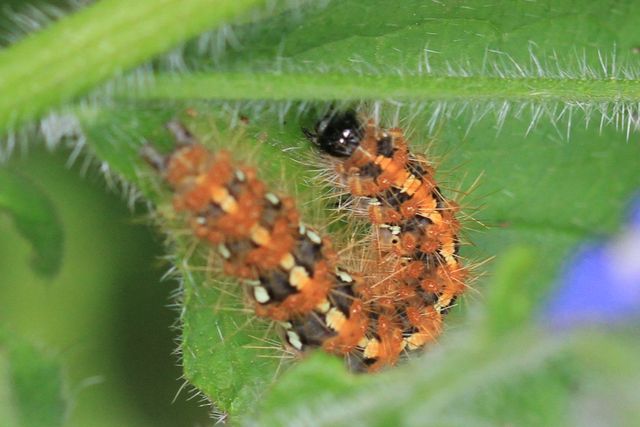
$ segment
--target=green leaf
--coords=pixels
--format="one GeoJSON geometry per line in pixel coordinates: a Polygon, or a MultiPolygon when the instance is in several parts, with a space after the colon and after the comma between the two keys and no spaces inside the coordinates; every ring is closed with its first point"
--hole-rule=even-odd
{"type": "Polygon", "coordinates": [[[62,374],[59,364],[52,358],[41,351],[19,339],[0,327],[0,418],[3,426],[12,427],[51,427],[62,426],[67,408],[67,402],[64,396],[62,374]]]}
{"type": "Polygon", "coordinates": [[[223,414],[231,414],[235,417],[247,414],[255,404],[255,398],[272,382],[282,360],[281,351],[277,348],[278,338],[269,329],[267,324],[254,319],[246,312],[242,299],[238,294],[239,284],[234,282],[214,282],[201,273],[191,271],[189,267],[184,266],[184,313],[181,320],[183,325],[181,346],[185,377],[195,386],[213,399],[215,408],[223,414]]]}
{"type": "MultiPolygon", "coordinates": [[[[520,383],[519,392],[528,386],[526,379],[542,375],[549,375],[566,350],[564,344],[551,339],[541,339],[527,330],[517,337],[499,339],[487,346],[467,332],[455,334],[444,341],[441,347],[421,358],[382,374],[365,376],[345,380],[339,370],[321,366],[314,357],[309,363],[316,373],[310,375],[310,369],[299,367],[286,374],[267,399],[260,418],[260,425],[289,426],[311,423],[316,426],[349,425],[383,426],[393,424],[410,426],[439,425],[466,425],[478,423],[486,416],[488,425],[498,418],[486,415],[504,403],[503,399],[487,399],[488,389],[495,395],[520,383]]],[[[557,426],[564,415],[555,404],[538,407],[538,420],[546,418],[553,420],[557,426]]],[[[514,410],[501,416],[505,421],[524,420],[531,414],[519,414],[514,410]]],[[[517,425],[539,425],[529,422],[517,425]]],[[[522,411],[526,406],[522,403],[518,408],[522,411]]],[[[510,398],[514,404],[518,399],[510,398]]]]}
{"type": "Polygon", "coordinates": [[[511,330],[518,329],[524,326],[529,318],[540,297],[540,288],[520,286],[521,283],[525,283],[525,279],[533,270],[536,260],[531,249],[522,247],[508,249],[501,258],[490,287],[487,291],[487,298],[486,309],[488,313],[488,325],[483,325],[491,335],[501,334],[511,330]]]}
{"type": "Polygon", "coordinates": [[[576,7],[572,1],[512,2],[500,6],[485,0],[468,1],[462,8],[458,3],[426,4],[420,0],[410,0],[392,4],[381,0],[366,2],[347,0],[305,12],[304,20],[296,17],[297,11],[271,16],[256,24],[233,26],[234,41],[244,49],[199,56],[200,48],[186,49],[187,62],[198,73],[191,75],[160,74],[154,86],[135,95],[150,98],[182,98],[300,100],[359,100],[364,99],[489,101],[502,100],[536,102],[559,101],[584,104],[630,101],[627,106],[638,100],[640,68],[636,47],[638,34],[633,1],[602,1],[576,7]]]}
{"type": "MultiPolygon", "coordinates": [[[[610,128],[605,128],[602,135],[595,135],[590,130],[576,129],[571,143],[556,142],[554,129],[542,127],[525,138],[526,124],[506,122],[498,136],[490,119],[481,120],[467,135],[465,117],[444,121],[438,134],[428,138],[428,129],[416,128],[410,141],[417,152],[423,152],[434,137],[438,144],[431,144],[433,157],[445,157],[439,169],[445,191],[469,185],[483,172],[479,192],[461,201],[469,207],[485,204],[482,211],[474,215],[490,226],[488,230],[468,233],[476,246],[462,248],[463,255],[478,259],[496,255],[502,270],[496,273],[497,287],[486,292],[484,285],[478,289],[481,294],[489,293],[490,327],[495,333],[510,327],[517,336],[518,326],[526,323],[566,256],[579,241],[593,234],[615,231],[626,199],[639,185],[640,149],[610,128]],[[536,258],[509,248],[521,245],[530,247],[536,258]],[[596,179],[616,175],[616,180],[596,179]],[[461,164],[454,172],[446,172],[461,164]]],[[[277,337],[265,335],[265,325],[242,310],[241,290],[233,285],[222,287],[215,278],[199,275],[198,269],[206,265],[205,256],[182,258],[190,244],[188,236],[172,253],[177,254],[176,262],[185,277],[184,337],[182,347],[186,377],[213,399],[220,410],[236,418],[248,413],[256,396],[267,390],[277,374],[282,355],[276,350],[255,348],[277,346],[277,337]],[[234,299],[220,298],[230,293],[236,295],[234,299]]],[[[225,124],[231,120],[222,110],[228,106],[192,103],[189,107],[199,115],[194,119],[183,114],[179,103],[155,114],[134,109],[102,110],[93,131],[90,120],[86,124],[92,145],[106,158],[127,152],[134,156],[112,164],[129,164],[145,194],[161,203],[160,213],[166,212],[167,195],[150,168],[143,166],[135,148],[146,136],[165,148],[171,144],[161,124],[162,118],[174,115],[180,117],[213,147],[231,148],[241,158],[248,155],[270,181],[276,181],[291,194],[297,193],[305,216],[321,216],[328,209],[321,200],[310,206],[305,205],[305,200],[314,200],[313,171],[297,162],[301,158],[315,161],[307,143],[302,141],[300,126],[308,120],[291,113],[285,116],[286,125],[279,127],[273,113],[253,114],[250,106],[237,112],[251,118],[244,134],[245,143],[229,143],[233,138],[226,136],[225,124]],[[112,134],[100,132],[100,127],[107,123],[117,130],[123,145],[113,144],[112,134]],[[224,136],[212,139],[215,129],[224,136]],[[292,149],[291,154],[284,154],[284,148],[292,149]]],[[[531,381],[518,377],[517,370],[508,374],[505,387],[523,387],[531,381]]],[[[274,411],[290,412],[285,402],[296,398],[286,394],[272,400],[274,411]]],[[[337,384],[354,384],[342,369],[327,375],[337,384]]],[[[418,379],[396,377],[391,371],[386,378],[393,384],[407,383],[420,388],[418,379]]],[[[184,237],[184,224],[164,222],[164,229],[184,237]]],[[[470,290],[462,305],[477,305],[482,301],[470,290]]],[[[296,391],[295,396],[318,394],[325,386],[296,391]]],[[[289,381],[307,385],[304,375],[289,381]]],[[[414,122],[425,123],[426,118],[418,115],[414,122]]],[[[531,400],[523,400],[522,407],[531,407],[531,400]]],[[[485,345],[499,345],[484,338],[485,345]]],[[[443,373],[439,381],[449,382],[443,373]]],[[[383,118],[390,111],[382,108],[383,118]]]]}
{"type": "Polygon", "coordinates": [[[105,80],[133,67],[199,33],[242,14],[264,2],[260,0],[141,0],[133,2],[124,0],[103,0],[68,17],[0,52],[0,91],[3,95],[0,101],[0,134],[27,117],[40,115],[48,109],[83,93],[105,80]]]}
{"type": "Polygon", "coordinates": [[[332,394],[338,395],[351,393],[360,383],[365,387],[371,383],[365,376],[358,376],[349,374],[341,360],[316,350],[303,361],[305,362],[291,368],[269,392],[261,404],[262,408],[281,408],[304,407],[310,402],[318,400],[325,396],[332,394]]]}
{"type": "Polygon", "coordinates": [[[46,277],[52,277],[60,270],[63,254],[64,232],[59,218],[53,205],[45,192],[32,182],[19,174],[10,170],[0,168],[0,209],[9,213],[13,218],[16,227],[23,237],[31,243],[34,253],[31,264],[35,272],[46,277]]]}

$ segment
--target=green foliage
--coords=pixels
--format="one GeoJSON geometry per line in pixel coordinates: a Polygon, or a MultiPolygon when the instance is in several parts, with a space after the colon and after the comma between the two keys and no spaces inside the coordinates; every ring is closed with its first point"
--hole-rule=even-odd
{"type": "Polygon", "coordinates": [[[171,238],[170,252],[183,283],[182,350],[185,376],[226,414],[265,425],[561,425],[575,418],[566,408],[581,397],[578,385],[606,383],[609,374],[591,375],[583,348],[588,341],[603,343],[588,350],[606,366],[632,362],[621,358],[626,338],[611,338],[595,332],[581,339],[566,339],[536,325],[537,309],[565,260],[583,239],[617,230],[624,202],[640,185],[640,146],[626,141],[636,127],[640,68],[635,45],[638,36],[633,2],[520,1],[501,4],[480,0],[466,3],[358,1],[352,0],[283,10],[232,25],[218,35],[209,34],[191,42],[186,39],[254,4],[248,1],[234,11],[222,6],[204,8],[205,1],[169,2],[158,10],[145,1],[131,9],[114,0],[101,3],[2,53],[0,67],[12,69],[0,86],[12,91],[0,108],[0,126],[8,126],[12,116],[36,115],[92,87],[118,71],[143,62],[181,40],[187,43],[173,56],[154,59],[153,84],[135,85],[128,79],[113,80],[114,102],[67,106],[80,119],[91,150],[114,176],[139,188],[145,198],[157,202],[159,223],[171,238]],[[437,158],[445,192],[456,195],[482,225],[469,220],[468,237],[476,246],[463,248],[463,255],[479,261],[496,256],[496,267],[479,267],[493,278],[476,282],[480,298],[470,291],[456,322],[430,353],[378,376],[352,376],[337,360],[317,353],[289,368],[272,349],[278,338],[244,309],[238,288],[206,272],[206,248],[195,248],[167,207],[169,196],[156,175],[140,160],[139,148],[146,140],[168,149],[171,144],[161,124],[178,115],[211,146],[250,152],[261,173],[287,190],[299,196],[306,215],[321,224],[311,171],[298,160],[313,156],[300,131],[326,106],[312,101],[338,101],[380,116],[381,123],[408,125],[413,148],[437,158]],[[35,53],[64,44],[70,32],[85,28],[63,57],[35,53]],[[249,118],[242,143],[228,144],[237,130],[228,131],[241,115],[249,118]],[[14,81],[32,70],[35,84],[23,87],[14,81]],[[480,189],[466,198],[461,196],[481,174],[480,189]],[[107,51],[90,49],[99,41],[107,51]]]}
{"type": "Polygon", "coordinates": [[[0,417],[3,426],[12,427],[51,427],[62,426],[68,405],[63,392],[63,382],[61,369],[58,363],[50,356],[5,330],[0,328],[0,417]]]}
{"type": "Polygon", "coordinates": [[[504,254],[499,268],[495,273],[491,287],[488,291],[486,309],[490,314],[487,328],[490,333],[497,335],[519,328],[526,324],[527,318],[531,313],[536,301],[539,297],[536,293],[537,289],[529,287],[514,287],[513,284],[523,282],[534,266],[536,260],[531,250],[524,248],[514,248],[504,254]]]}
{"type": "Polygon", "coordinates": [[[33,246],[34,254],[31,263],[35,271],[41,275],[50,277],[56,274],[59,269],[62,260],[64,235],[62,226],[53,207],[46,194],[38,187],[15,171],[0,169],[0,209],[6,211],[13,217],[16,228],[33,246]]]}
{"type": "Polygon", "coordinates": [[[175,354],[177,330],[170,327],[177,322],[178,310],[170,297],[177,287],[174,280],[160,280],[170,265],[162,258],[165,252],[160,238],[150,226],[144,206],[134,212],[126,205],[120,190],[105,189],[105,181],[96,169],[83,172],[87,160],[81,158],[71,167],[68,163],[70,151],[61,149],[53,153],[38,144],[29,148],[28,156],[14,156],[8,165],[45,190],[65,230],[63,264],[54,278],[40,278],[26,263],[32,251],[29,243],[19,235],[9,215],[0,214],[0,325],[27,342],[31,342],[54,353],[56,362],[63,366],[70,404],[64,427],[156,426],[165,427],[201,424],[208,419],[206,407],[200,407],[198,399],[187,400],[191,390],[187,387],[180,392],[182,369],[175,354]]]}

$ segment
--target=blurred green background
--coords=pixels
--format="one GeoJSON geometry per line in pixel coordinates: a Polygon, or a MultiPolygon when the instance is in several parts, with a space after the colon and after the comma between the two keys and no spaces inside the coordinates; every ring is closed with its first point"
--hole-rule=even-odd
{"type": "Polygon", "coordinates": [[[71,405],[67,426],[153,426],[202,425],[207,421],[207,409],[199,406],[199,398],[186,401],[190,394],[187,388],[172,402],[182,383],[178,357],[169,355],[175,349],[178,332],[171,329],[178,312],[170,307],[170,295],[178,285],[174,280],[160,281],[169,264],[160,261],[163,251],[159,235],[143,221],[143,208],[131,213],[119,191],[107,191],[105,181],[92,167],[83,179],[80,172],[81,160],[71,168],[64,166],[70,153],[62,150],[49,154],[41,144],[35,144],[27,153],[15,156],[8,166],[13,170],[18,171],[42,189],[54,203],[65,231],[64,254],[61,270],[54,280],[41,279],[30,268],[31,246],[17,233],[9,215],[0,214],[0,269],[2,276],[0,283],[0,324],[32,343],[62,364],[71,405]]]}
{"type": "MultiPolygon", "coordinates": [[[[164,253],[160,236],[143,218],[145,210],[138,207],[132,212],[119,191],[109,189],[93,163],[86,174],[81,172],[83,156],[71,167],[66,166],[71,151],[62,148],[51,154],[44,147],[43,141],[38,141],[12,158],[7,166],[38,186],[54,204],[64,229],[64,252],[61,270],[53,280],[44,279],[33,272],[29,263],[32,255],[30,244],[19,235],[9,215],[0,214],[0,326],[43,353],[45,358],[62,367],[65,394],[70,403],[65,426],[188,426],[209,425],[208,409],[202,406],[199,397],[187,400],[192,395],[188,387],[180,391],[182,384],[179,357],[170,355],[177,347],[178,331],[172,328],[178,316],[170,296],[179,285],[174,281],[160,279],[170,266],[159,259],[164,253]]],[[[41,1],[1,0],[0,8],[0,47],[16,32],[15,23],[7,21],[12,12],[29,10],[29,6],[53,5],[64,8],[68,1],[41,1]]]]}

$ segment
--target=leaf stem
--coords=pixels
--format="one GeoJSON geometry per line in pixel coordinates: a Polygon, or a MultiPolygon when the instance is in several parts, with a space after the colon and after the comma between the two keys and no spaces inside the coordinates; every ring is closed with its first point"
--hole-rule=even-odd
{"type": "Polygon", "coordinates": [[[103,0],[63,19],[40,32],[31,35],[0,53],[0,133],[11,125],[15,125],[29,117],[41,114],[51,107],[80,94],[108,78],[139,64],[181,42],[265,2],[260,0],[103,0]]]}
{"type": "Polygon", "coordinates": [[[252,99],[283,100],[351,100],[374,99],[423,100],[524,100],[533,101],[556,100],[570,102],[589,102],[640,101],[640,80],[600,80],[533,78],[461,77],[435,76],[431,75],[411,76],[291,73],[271,73],[226,72],[220,73],[181,75],[163,74],[156,76],[154,85],[136,92],[136,96],[149,99],[229,99],[248,100],[252,99]]]}

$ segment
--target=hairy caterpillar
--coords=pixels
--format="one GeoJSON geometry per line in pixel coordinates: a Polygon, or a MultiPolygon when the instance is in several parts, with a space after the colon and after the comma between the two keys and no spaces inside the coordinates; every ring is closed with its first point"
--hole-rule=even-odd
{"type": "Polygon", "coordinates": [[[459,240],[460,224],[456,216],[459,206],[443,196],[434,177],[434,170],[425,159],[410,152],[402,130],[398,128],[384,129],[377,126],[373,120],[362,121],[353,110],[343,112],[332,112],[317,123],[314,131],[305,130],[306,135],[325,156],[329,163],[331,171],[328,176],[330,183],[354,199],[351,204],[358,215],[367,217],[373,227],[373,239],[378,249],[379,263],[390,265],[387,269],[396,297],[402,288],[403,294],[412,296],[408,301],[395,297],[395,310],[414,318],[415,294],[423,295],[422,304],[430,305],[437,314],[444,314],[466,287],[467,270],[462,265],[459,256],[459,240]]]}
{"type": "Polygon", "coordinates": [[[373,371],[395,363],[404,350],[416,349],[437,336],[440,332],[441,316],[421,290],[413,286],[404,286],[392,275],[381,281],[379,274],[370,277],[362,272],[351,273],[341,266],[330,240],[304,224],[292,198],[271,193],[257,176],[256,168],[234,164],[228,151],[213,153],[197,142],[196,137],[179,122],[172,121],[167,126],[179,146],[166,157],[147,144],[142,151],[145,159],[159,171],[174,193],[173,204],[175,210],[182,213],[196,237],[214,248],[222,262],[224,272],[241,280],[258,315],[278,322],[288,345],[300,353],[317,346],[328,352],[345,356],[351,369],[373,371]]]}

